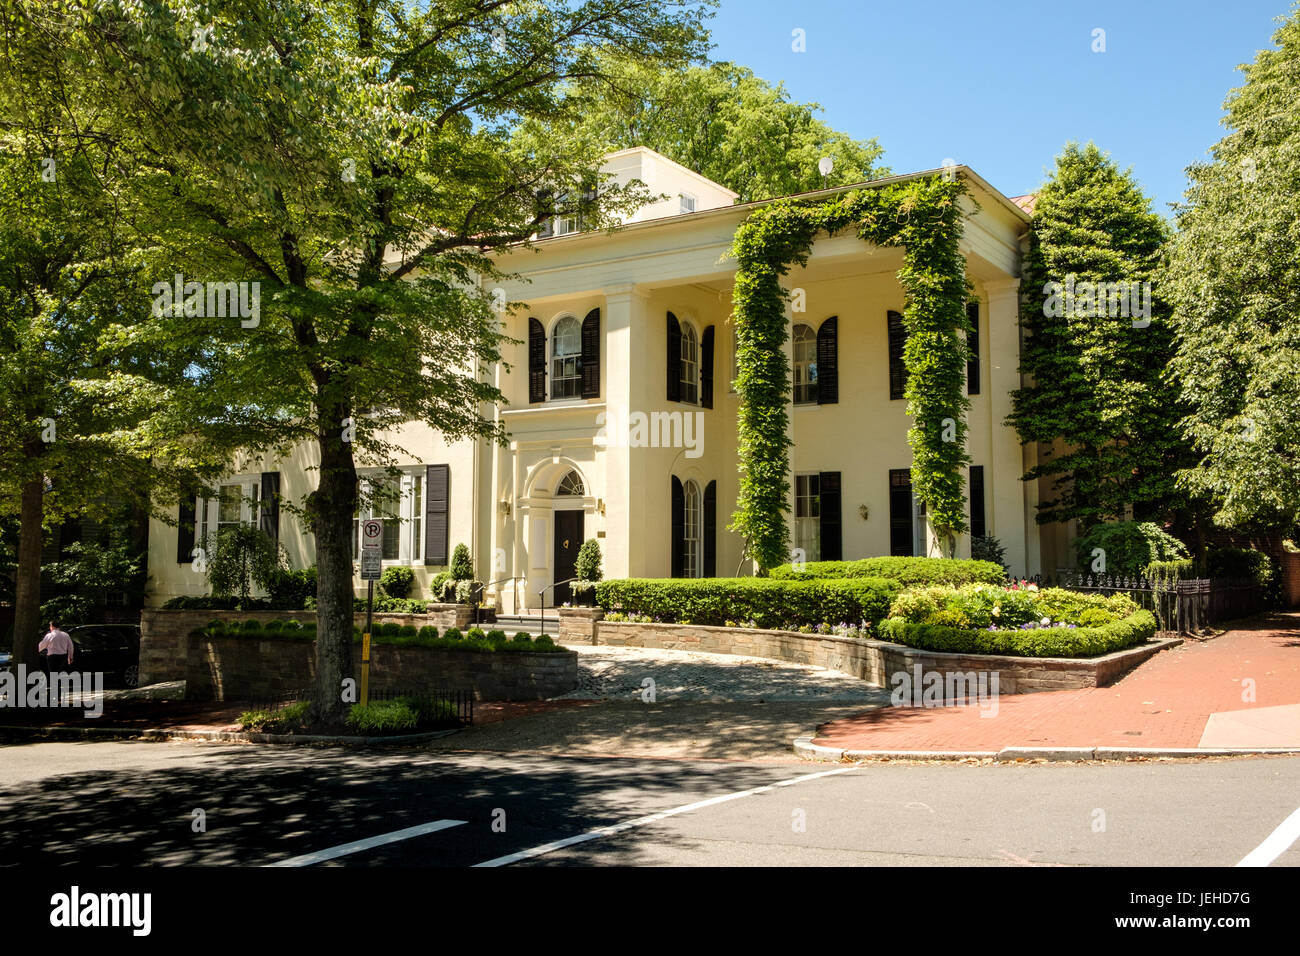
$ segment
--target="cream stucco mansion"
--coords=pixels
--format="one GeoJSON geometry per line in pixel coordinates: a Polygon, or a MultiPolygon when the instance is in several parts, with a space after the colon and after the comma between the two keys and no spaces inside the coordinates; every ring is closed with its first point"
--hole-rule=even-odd
{"type": "MultiPolygon", "coordinates": [[[[529,305],[507,319],[507,333],[520,342],[504,354],[514,373],[489,369],[510,404],[483,413],[501,417],[511,438],[508,446],[469,441],[451,443],[419,422],[398,430],[400,479],[386,483],[367,511],[385,518],[384,561],[414,567],[418,586],[445,567],[457,542],[469,545],[477,571],[506,613],[540,605],[542,589],[571,576],[577,548],[587,537],[600,540],[606,577],[724,576],[747,572],[740,537],[727,530],[738,493],[734,335],[729,320],[736,263],[726,256],[734,233],[754,206],[734,204],[735,194],[648,149],[637,147],[607,156],[603,170],[624,182],[640,178],[660,199],[642,208],[614,233],[574,231],[572,222],[557,220],[530,252],[509,254],[504,267],[530,280],[506,286],[505,296],[529,305]]],[[[811,560],[939,553],[911,491],[902,359],[904,298],[896,276],[902,252],[876,248],[848,234],[816,241],[806,267],[792,270],[786,287],[801,290],[791,310],[791,541],[811,560]]],[[[971,529],[1000,538],[1013,574],[1034,574],[1063,560],[1066,528],[1035,525],[1038,486],[1019,480],[1037,453],[1004,424],[1019,377],[1018,274],[1028,214],[966,167],[957,168],[969,187],[962,245],[975,294],[968,307],[976,329],[968,372],[971,529]]],[[[281,539],[295,568],[313,563],[313,544],[297,522],[280,516],[272,495],[301,502],[315,482],[306,448],[279,461],[246,461],[207,498],[181,503],[179,527],[155,519],[150,530],[150,604],[206,589],[189,562],[192,543],[226,524],[255,520],[281,539]]],[[[958,543],[958,556],[969,556],[970,538],[958,543]]]]}

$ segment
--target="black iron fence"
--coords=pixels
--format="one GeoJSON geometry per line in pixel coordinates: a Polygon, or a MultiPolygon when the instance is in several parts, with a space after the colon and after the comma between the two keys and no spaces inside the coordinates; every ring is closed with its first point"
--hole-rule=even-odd
{"type": "MultiPolygon", "coordinates": [[[[443,688],[421,688],[410,690],[397,689],[369,690],[369,703],[403,700],[409,701],[413,708],[425,714],[425,724],[429,727],[449,727],[472,725],[474,697],[472,691],[443,688]]],[[[296,704],[310,699],[312,691],[308,688],[250,699],[247,707],[248,711],[263,711],[274,713],[296,704]]]]}
{"type": "MultiPolygon", "coordinates": [[[[1058,569],[1055,586],[1088,593],[1112,594],[1123,593],[1154,614],[1160,630],[1194,634],[1221,622],[1254,614],[1264,609],[1264,596],[1257,582],[1250,579],[1205,578],[1172,580],[1159,580],[1090,573],[1068,569],[1058,569]]],[[[1053,583],[1039,576],[1039,584],[1053,583]]]]}

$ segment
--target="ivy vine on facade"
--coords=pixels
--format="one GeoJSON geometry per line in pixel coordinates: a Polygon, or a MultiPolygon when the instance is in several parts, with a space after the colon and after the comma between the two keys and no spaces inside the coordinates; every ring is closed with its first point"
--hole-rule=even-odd
{"type": "Polygon", "coordinates": [[[785,309],[790,295],[780,282],[793,265],[805,266],[816,236],[855,227],[858,237],[881,247],[901,247],[905,259],[897,277],[905,293],[907,411],[913,422],[908,432],[913,487],[948,555],[955,551],[955,536],[968,530],[962,469],[970,460],[965,451],[967,398],[964,388],[967,361],[965,304],[969,290],[960,246],[964,184],[956,176],[929,175],[842,194],[823,201],[783,200],[757,210],[738,228],[731,252],[739,262],[733,295],[738,369],[736,388],[741,400],[738,425],[740,492],[731,528],[746,539],[749,554],[762,571],[788,561],[789,461],[789,365],[784,347],[789,332],[785,309]]]}

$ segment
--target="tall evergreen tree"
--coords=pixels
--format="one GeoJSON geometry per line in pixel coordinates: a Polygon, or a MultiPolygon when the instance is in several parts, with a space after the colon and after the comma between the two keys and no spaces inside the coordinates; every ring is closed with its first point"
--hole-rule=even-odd
{"type": "Polygon", "coordinates": [[[1230,132],[1211,150],[1212,160],[1189,168],[1190,185],[1178,217],[1180,231],[1171,256],[1168,279],[1178,343],[1174,364],[1189,411],[1183,425],[1198,454],[1196,463],[1182,474],[1188,488],[1217,501],[1216,523],[1226,526],[1292,528],[1300,521],[1300,261],[1300,64],[1300,7],[1274,33],[1275,48],[1261,51],[1253,63],[1241,66],[1246,82],[1227,97],[1224,123],[1230,132]]]}
{"type": "Polygon", "coordinates": [[[1185,451],[1177,427],[1177,390],[1165,368],[1174,351],[1168,309],[1159,291],[1159,261],[1170,231],[1128,170],[1121,171],[1096,145],[1070,143],[1057,158],[1054,171],[1037,196],[1021,287],[1021,324],[1025,337],[1020,368],[1028,383],[1014,393],[1011,421],[1024,441],[1041,443],[1045,458],[1024,476],[1026,481],[1050,476],[1054,494],[1039,502],[1039,523],[1078,520],[1084,528],[1131,514],[1144,520],[1169,518],[1181,502],[1171,475],[1185,451]]]}

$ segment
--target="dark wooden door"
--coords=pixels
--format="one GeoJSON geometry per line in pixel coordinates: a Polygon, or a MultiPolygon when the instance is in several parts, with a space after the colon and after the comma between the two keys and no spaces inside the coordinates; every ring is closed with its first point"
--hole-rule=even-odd
{"type": "MultiPolygon", "coordinates": [[[[553,551],[554,582],[565,581],[575,576],[577,555],[583,541],[584,521],[584,512],[578,510],[554,511],[554,525],[555,529],[553,551]]],[[[557,585],[553,590],[553,603],[557,606],[571,599],[571,588],[569,583],[557,585]]]]}

